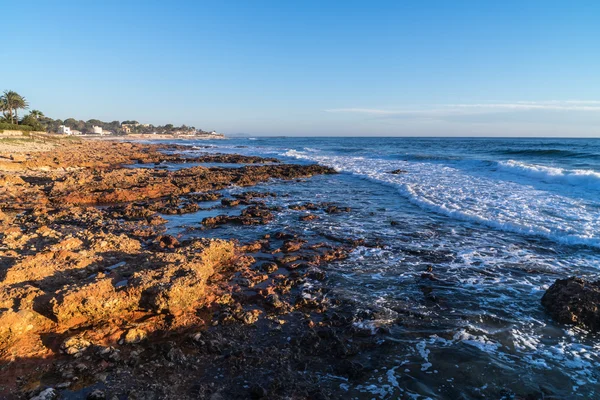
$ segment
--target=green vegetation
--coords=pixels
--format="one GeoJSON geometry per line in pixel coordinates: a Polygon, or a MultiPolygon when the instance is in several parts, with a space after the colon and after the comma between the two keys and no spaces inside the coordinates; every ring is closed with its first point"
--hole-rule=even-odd
{"type": "MultiPolygon", "coordinates": [[[[1,122],[0,125],[0,131],[9,130],[13,130],[26,132],[38,130],[31,126],[27,125],[18,125],[10,123],[5,123],[1,122]]],[[[43,126],[41,130],[42,131],[44,131],[43,126]]]]}
{"type": "Polygon", "coordinates": [[[37,131],[45,131],[51,133],[58,133],[63,125],[82,134],[94,134],[94,127],[101,127],[104,133],[115,135],[138,134],[169,134],[173,135],[188,134],[204,134],[209,133],[191,126],[182,125],[178,127],[171,124],[156,126],[149,124],[141,124],[137,121],[133,120],[105,122],[97,119],[91,119],[86,121],[69,118],[64,120],[48,118],[40,110],[33,109],[19,121],[18,111],[28,109],[29,105],[24,97],[13,91],[6,90],[0,97],[0,111],[3,115],[0,119],[0,131],[7,130],[19,130],[24,132],[37,131]]]}
{"type": "Polygon", "coordinates": [[[0,110],[3,114],[3,122],[9,122],[13,124],[18,124],[18,109],[27,109],[29,105],[25,98],[17,93],[13,91],[5,90],[0,98],[0,110]]]}

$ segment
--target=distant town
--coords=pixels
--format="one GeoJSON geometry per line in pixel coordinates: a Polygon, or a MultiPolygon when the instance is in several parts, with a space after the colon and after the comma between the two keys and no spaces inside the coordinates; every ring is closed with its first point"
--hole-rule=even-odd
{"type": "Polygon", "coordinates": [[[0,111],[3,115],[0,119],[0,131],[33,131],[72,136],[87,135],[98,135],[105,136],[114,135],[118,136],[129,135],[162,135],[185,136],[207,136],[221,138],[225,135],[212,131],[208,131],[185,125],[177,126],[170,124],[158,126],[133,120],[105,122],[97,119],[91,119],[86,121],[69,118],[64,120],[47,117],[43,112],[33,109],[19,119],[19,110],[29,110],[29,103],[25,98],[16,92],[7,90],[0,97],[0,111]]]}

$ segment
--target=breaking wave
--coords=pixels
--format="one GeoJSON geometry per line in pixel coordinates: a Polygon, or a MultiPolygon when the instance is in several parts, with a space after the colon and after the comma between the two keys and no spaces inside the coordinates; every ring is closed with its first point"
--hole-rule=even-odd
{"type": "MultiPolygon", "coordinates": [[[[450,166],[427,163],[364,158],[360,157],[319,155],[302,151],[288,150],[284,156],[313,161],[333,168],[341,172],[346,172],[394,186],[413,203],[425,209],[446,215],[453,218],[478,223],[495,229],[522,234],[543,237],[564,244],[600,247],[600,216],[597,210],[593,210],[580,201],[510,181],[497,180],[491,171],[489,176],[474,176],[450,166]],[[407,172],[400,174],[390,174],[396,168],[407,172]]],[[[593,176],[585,179],[598,179],[593,176]]]]}
{"type": "Polygon", "coordinates": [[[498,163],[498,169],[504,171],[541,180],[548,183],[554,183],[567,184],[575,186],[581,186],[590,189],[596,189],[600,190],[600,173],[592,170],[566,170],[566,169],[533,164],[529,164],[513,160],[503,161],[498,163]]]}

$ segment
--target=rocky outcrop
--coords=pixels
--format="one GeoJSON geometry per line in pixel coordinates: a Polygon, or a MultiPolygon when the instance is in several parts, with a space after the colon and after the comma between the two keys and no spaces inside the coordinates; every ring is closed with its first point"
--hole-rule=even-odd
{"type": "MultiPolygon", "coordinates": [[[[9,369],[0,368],[0,398],[17,393],[24,398],[57,397],[66,388],[73,393],[102,381],[107,394],[135,398],[204,398],[202,373],[213,381],[213,367],[234,373],[211,389],[210,398],[221,391],[224,398],[245,398],[251,393],[269,398],[284,398],[303,390],[302,398],[312,398],[314,375],[308,380],[293,372],[297,364],[307,365],[313,355],[346,354],[352,341],[339,339],[331,329],[339,327],[339,332],[351,332],[350,319],[327,310],[338,305],[319,283],[328,277],[321,265],[344,258],[355,244],[350,240],[302,237],[294,232],[283,231],[251,237],[248,243],[183,235],[165,229],[165,219],[158,214],[181,214],[224,207],[241,207],[239,215],[220,215],[189,228],[196,232],[228,223],[238,226],[270,224],[281,209],[268,204],[274,193],[248,191],[230,195],[219,205],[201,203],[221,199],[220,189],[253,185],[273,179],[295,180],[336,171],[315,165],[288,165],[269,159],[231,155],[204,155],[193,157],[177,154],[178,146],[163,147],[124,143],[89,142],[72,144],[51,153],[39,153],[11,166],[0,181],[0,361],[17,367],[36,363],[12,377],[9,369]],[[161,168],[124,168],[120,164],[178,162],[231,162],[249,164],[239,168],[210,168],[199,166],[172,171],[161,168]],[[250,391],[233,378],[243,372],[245,378],[263,373],[250,391]],[[320,337],[300,339],[308,329],[330,329],[320,337]],[[272,373],[280,374],[278,383],[270,384],[272,373]],[[282,354],[281,345],[291,348],[282,354]]],[[[300,207],[326,214],[351,210],[327,203],[300,207]]],[[[323,364],[329,370],[335,358],[323,364]]]]}
{"type": "Polygon", "coordinates": [[[542,298],[542,304],[548,313],[557,321],[562,323],[579,325],[584,326],[593,331],[600,331],[600,281],[591,282],[575,277],[571,277],[567,279],[557,280],[546,292],[542,298]]]}

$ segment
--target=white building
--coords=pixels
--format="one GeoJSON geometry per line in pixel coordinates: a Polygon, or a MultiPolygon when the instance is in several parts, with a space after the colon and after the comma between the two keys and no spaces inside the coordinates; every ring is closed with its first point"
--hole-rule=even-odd
{"type": "Polygon", "coordinates": [[[102,128],[97,126],[93,126],[93,134],[98,134],[102,135],[103,134],[103,130],[102,128]]]}
{"type": "Polygon", "coordinates": [[[64,125],[60,125],[58,131],[58,133],[68,135],[72,135],[71,129],[68,127],[64,125]]]}
{"type": "Polygon", "coordinates": [[[80,131],[76,130],[72,129],[74,130],[71,130],[71,135],[80,135],[83,133],[80,131]]]}

